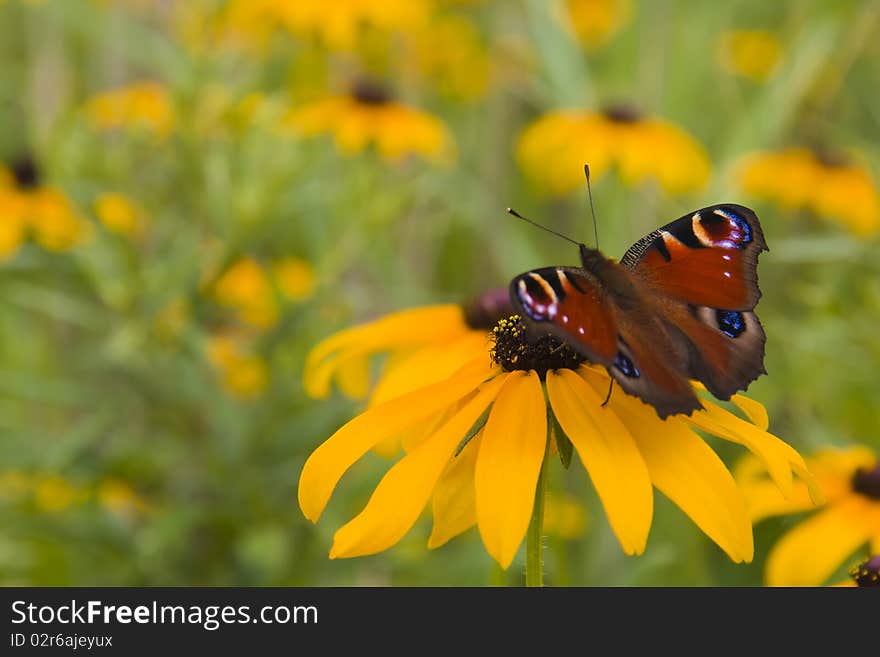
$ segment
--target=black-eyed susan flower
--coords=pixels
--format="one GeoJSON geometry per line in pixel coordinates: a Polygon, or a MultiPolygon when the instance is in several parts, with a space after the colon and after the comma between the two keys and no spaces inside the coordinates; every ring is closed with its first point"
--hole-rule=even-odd
{"type": "Polygon", "coordinates": [[[737,173],[742,190],[755,197],[775,202],[787,210],[808,210],[819,216],[838,221],[856,234],[867,235],[880,230],[880,194],[868,168],[847,157],[806,148],[788,148],[783,150],[755,152],[744,157],[738,165],[737,173]]]}
{"type": "Polygon", "coordinates": [[[123,194],[108,192],[97,195],[94,203],[95,213],[101,223],[107,230],[135,239],[139,238],[143,235],[146,225],[145,213],[138,205],[123,194]]]}
{"type": "Polygon", "coordinates": [[[767,80],[775,71],[779,63],[781,52],[781,44],[773,32],[766,30],[733,30],[722,34],[719,41],[718,52],[719,60],[722,66],[727,72],[759,82],[767,80]]]}
{"type": "Polygon", "coordinates": [[[632,14],[632,5],[630,0],[565,0],[561,8],[563,23],[569,27],[582,45],[589,49],[594,49],[603,45],[625,25],[629,22],[632,14]]]}
{"type": "Polygon", "coordinates": [[[50,251],[59,252],[69,250],[88,237],[90,225],[79,213],[69,198],[59,189],[41,184],[39,172],[32,160],[26,158],[19,161],[0,178],[0,209],[3,219],[0,223],[0,259],[12,257],[29,236],[42,247],[50,251]]]}
{"type": "MultiPolygon", "coordinates": [[[[822,585],[859,550],[867,545],[872,553],[880,552],[880,463],[870,449],[857,446],[844,449],[826,449],[807,459],[807,464],[827,499],[827,505],[788,531],[773,547],[768,556],[765,575],[766,582],[771,586],[822,585]]],[[[796,482],[791,495],[787,499],[778,494],[754,460],[746,457],[735,468],[736,478],[744,492],[753,521],[757,522],[767,517],[806,511],[813,507],[803,484],[796,482]]]]}
{"type": "Polygon", "coordinates": [[[156,81],[143,81],[98,94],[86,102],[85,111],[88,118],[95,127],[101,130],[130,129],[142,129],[159,136],[165,136],[171,131],[174,121],[174,111],[169,92],[165,86],[156,81]]]}
{"type": "Polygon", "coordinates": [[[289,111],[280,123],[283,132],[304,137],[330,133],[341,152],[348,154],[359,152],[371,145],[375,146],[382,157],[390,161],[398,161],[409,155],[417,155],[436,162],[446,162],[454,153],[454,144],[443,122],[436,117],[393,100],[383,88],[372,83],[360,82],[348,94],[326,98],[289,111]]]}
{"type": "MultiPolygon", "coordinates": [[[[390,397],[351,420],[315,450],[304,465],[299,482],[299,503],[306,518],[317,522],[343,474],[368,451],[387,439],[400,438],[405,453],[382,478],[363,511],[335,533],[330,558],[368,555],[390,548],[412,528],[425,506],[431,503],[435,525],[428,545],[434,548],[475,524],[489,554],[505,569],[510,565],[526,533],[537,500],[538,482],[549,448],[550,417],[556,420],[592,479],[615,535],[627,555],[643,552],[653,517],[653,487],[664,493],[736,562],[752,560],[753,548],[751,525],[744,499],[724,464],[694,429],[743,445],[759,457],[785,496],[794,490],[793,471],[811,485],[812,480],[799,453],[767,431],[767,416],[760,404],[739,395],[732,398],[749,419],[745,420],[705,399],[703,410],[661,421],[651,407],[626,394],[615,394],[603,405],[610,381],[605,369],[588,365],[577,354],[548,335],[529,341],[517,316],[501,320],[492,331],[493,340],[478,353],[469,350],[458,360],[442,364],[453,374],[390,397]]],[[[821,497],[819,491],[810,485],[814,499],[821,497]]]]}
{"type": "Polygon", "coordinates": [[[516,152],[518,164],[534,182],[550,194],[565,194],[582,186],[582,168],[584,162],[589,162],[592,175],[597,179],[614,165],[625,184],[636,185],[647,179],[654,180],[669,193],[678,194],[700,189],[707,182],[710,172],[710,163],[704,148],[680,127],[666,121],[644,117],[628,108],[618,107],[598,113],[573,110],[552,112],[544,115],[526,128],[519,137],[516,152]]]}
{"type": "Polygon", "coordinates": [[[264,360],[252,351],[246,341],[239,336],[228,334],[217,334],[209,338],[206,345],[206,353],[209,360],[219,373],[225,389],[232,395],[241,399],[251,399],[260,395],[268,385],[268,369],[264,360]]]}

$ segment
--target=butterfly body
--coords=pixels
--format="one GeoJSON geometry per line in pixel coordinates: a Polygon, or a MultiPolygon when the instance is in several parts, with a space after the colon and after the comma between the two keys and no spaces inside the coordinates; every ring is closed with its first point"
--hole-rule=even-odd
{"type": "Polygon", "coordinates": [[[734,204],[722,204],[701,209],[678,219],[637,241],[617,263],[591,248],[580,245],[581,267],[548,267],[524,273],[511,281],[510,293],[513,306],[537,332],[547,331],[594,363],[603,365],[626,392],[652,404],[661,418],[702,408],[689,381],[696,378],[717,398],[726,399],[763,373],[764,333],[753,310],[760,296],[756,271],[758,253],[767,249],[758,219],[750,209],[734,204]]]}

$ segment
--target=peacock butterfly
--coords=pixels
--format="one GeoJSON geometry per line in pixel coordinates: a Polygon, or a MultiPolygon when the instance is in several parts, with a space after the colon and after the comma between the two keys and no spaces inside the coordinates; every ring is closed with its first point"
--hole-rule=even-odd
{"type": "Polygon", "coordinates": [[[652,405],[660,418],[703,408],[688,380],[700,380],[715,397],[726,400],[765,372],[763,363],[765,336],[754,310],[760,296],[756,272],[758,255],[767,248],[758,218],[752,210],[737,204],[726,203],[707,207],[687,214],[640,239],[629,248],[618,263],[596,250],[579,243],[582,268],[563,266],[536,269],[515,277],[509,286],[512,304],[535,333],[548,332],[591,362],[605,366],[612,378],[627,392],[652,405]]]}

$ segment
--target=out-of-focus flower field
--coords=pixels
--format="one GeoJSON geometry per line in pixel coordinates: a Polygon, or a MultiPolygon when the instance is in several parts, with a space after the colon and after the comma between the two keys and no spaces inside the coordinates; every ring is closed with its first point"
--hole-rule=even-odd
{"type": "MultiPolygon", "coordinates": [[[[475,528],[429,551],[430,513],[393,549],[374,556],[330,560],[334,531],[362,509],[391,461],[372,453],[350,470],[317,526],[306,520],[297,503],[297,479],[310,452],[363,407],[371,371],[348,370],[327,399],[312,399],[302,383],[309,350],[332,333],[404,308],[465,301],[529,269],[578,262],[575,247],[509,217],[507,206],[590,245],[593,233],[582,167],[590,163],[601,250],[617,258],[638,238],[696,208],[725,201],[744,204],[757,212],[771,251],[761,257],[759,315],[767,333],[766,371],[747,391],[768,410],[771,431],[807,457],[849,445],[880,456],[880,186],[880,4],[874,0],[706,3],[695,0],[337,0],[0,0],[0,525],[0,585],[514,585],[523,583],[523,555],[503,572],[486,553],[475,528]]],[[[767,556],[781,537],[811,516],[807,511],[755,521],[755,560],[735,565],[679,509],[658,493],[654,523],[644,556],[624,556],[584,471],[552,470],[545,534],[548,585],[760,585],[768,581],[767,556]]],[[[750,470],[738,446],[710,443],[746,486],[750,470]]],[[[842,556],[833,584],[868,552],[842,556]]],[[[834,553],[818,530],[806,544],[834,553]]]]}

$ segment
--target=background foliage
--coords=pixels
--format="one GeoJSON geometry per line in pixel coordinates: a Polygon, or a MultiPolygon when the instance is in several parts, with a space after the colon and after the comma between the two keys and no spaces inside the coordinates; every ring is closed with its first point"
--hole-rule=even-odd
{"type": "MultiPolygon", "coordinates": [[[[425,3],[428,27],[412,27],[386,3],[391,28],[359,26],[356,39],[322,32],[321,12],[310,27],[279,22],[262,3],[55,0],[0,2],[0,156],[29,195],[24,162],[35,164],[41,186],[59,190],[69,204],[22,233],[0,266],[0,583],[43,585],[474,585],[522,582],[521,557],[506,574],[496,570],[473,530],[433,553],[426,550],[427,521],[388,553],[341,562],[326,559],[334,530],[360,509],[387,464],[374,456],[352,470],[317,528],[301,517],[294,490],[306,455],[360,407],[338,394],[326,402],[307,399],[300,382],[308,348],[335,330],[405,307],[465,299],[533,267],[575,262],[572,246],[507,218],[507,205],[589,243],[592,232],[584,189],[556,198],[520,172],[514,154],[519,133],[542,113],[570,106],[592,111],[622,103],[678,124],[705,146],[712,162],[712,182],[697,193],[670,197],[652,182],[629,187],[612,171],[593,184],[602,250],[618,257],[635,239],[691,209],[726,200],[756,208],[772,250],[761,259],[761,318],[768,332],[767,375],[748,390],[770,410],[771,430],[806,454],[822,445],[864,443],[880,450],[878,399],[880,278],[875,232],[851,232],[842,221],[752,197],[736,183],[736,162],[747,153],[807,144],[846,153],[876,173],[880,164],[880,3],[873,1],[598,2],[591,35],[581,42],[563,4],[536,0],[425,3]],[[415,155],[391,162],[373,149],[341,152],[329,137],[301,138],[278,130],[286,113],[367,77],[381,81],[401,100],[442,120],[455,144],[455,158],[445,163],[415,155]],[[772,46],[731,64],[733,30],[769,32],[772,46]],[[96,96],[146,81],[153,85],[125,111],[96,109],[96,96]],[[123,196],[116,223],[97,203],[108,192],[123,196]],[[61,244],[45,237],[55,229],[71,233],[61,244]]],[[[574,468],[553,484],[582,506],[587,528],[548,537],[548,584],[646,585],[758,585],[767,549],[792,518],[759,525],[754,564],[735,566],[677,509],[660,497],[646,555],[623,557],[582,470],[574,468]]],[[[740,452],[713,444],[730,464],[740,452]]],[[[0,223],[15,212],[0,199],[0,223]]]]}

